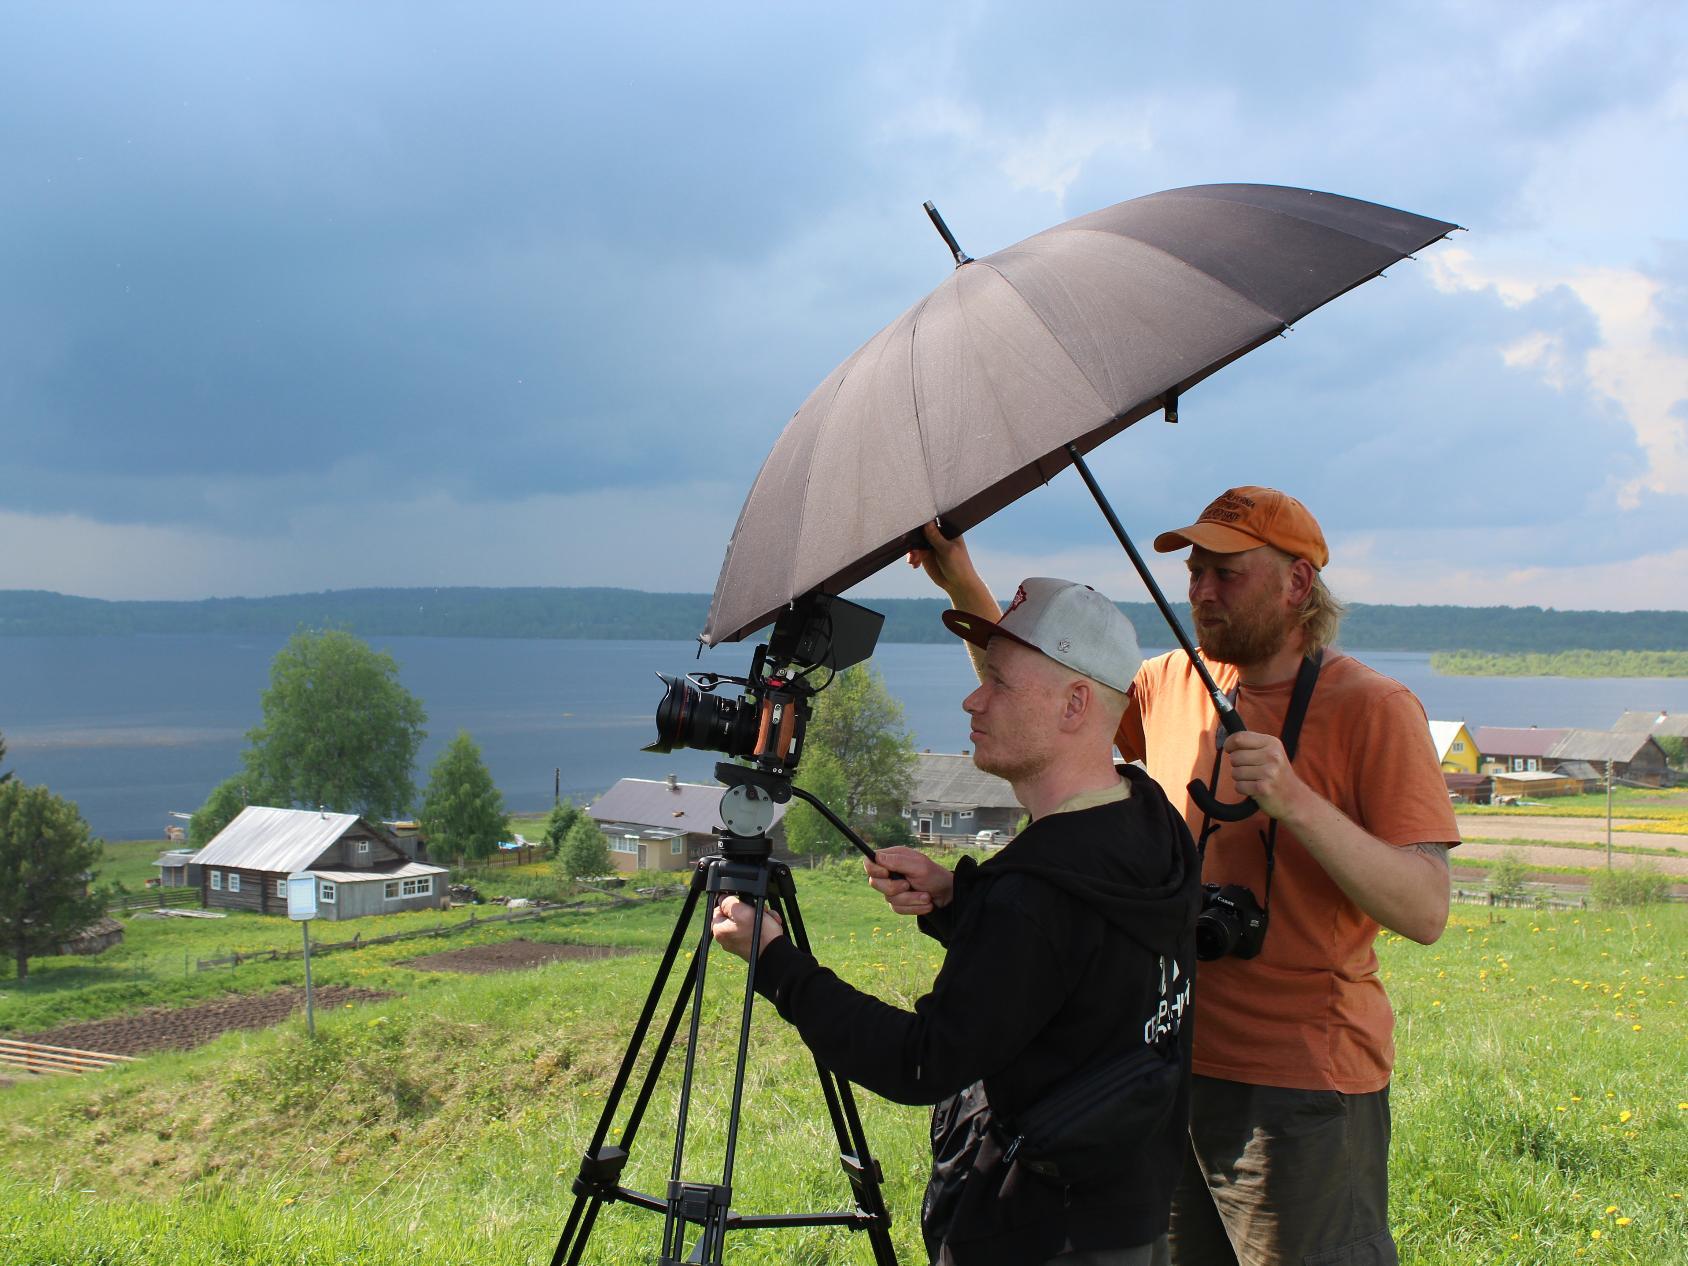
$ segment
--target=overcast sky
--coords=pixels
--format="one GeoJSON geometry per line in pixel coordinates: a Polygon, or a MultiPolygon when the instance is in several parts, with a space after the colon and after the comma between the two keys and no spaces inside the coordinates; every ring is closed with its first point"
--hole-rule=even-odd
{"type": "MultiPolygon", "coordinates": [[[[605,584],[708,592],[745,491],[786,419],[837,362],[945,277],[952,262],[920,210],[934,198],[967,250],[981,256],[1073,215],[1164,188],[1226,180],[1306,186],[1401,207],[1468,228],[1313,315],[1185,396],[1180,427],[1147,420],[1099,449],[1091,464],[1138,536],[1188,522],[1225,486],[1260,482],[1292,489],[1320,516],[1332,545],[1331,586],[1356,601],[1680,609],[1688,602],[1688,6],[1675,2],[1168,5],[1164,3],[799,4],[37,3],[0,8],[0,585],[114,598],[266,594],[358,586],[605,584]]],[[[1142,593],[1071,472],[975,530],[975,551],[999,590],[1029,573],[1076,575],[1130,600],[1142,593]]],[[[900,565],[858,587],[866,595],[925,592],[900,565]]]]}

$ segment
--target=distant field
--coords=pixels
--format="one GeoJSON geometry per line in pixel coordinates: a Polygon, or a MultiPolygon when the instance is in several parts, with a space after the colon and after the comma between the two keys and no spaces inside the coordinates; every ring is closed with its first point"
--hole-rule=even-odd
{"type": "MultiPolygon", "coordinates": [[[[679,904],[673,902],[569,917],[520,936],[644,948],[645,954],[469,978],[403,966],[415,943],[321,958],[317,980],[395,991],[390,1001],[320,1014],[315,1044],[297,1021],[78,1081],[0,1088],[0,1257],[11,1266],[173,1266],[180,1262],[512,1266],[546,1260],[569,1205],[568,1185],[679,904]]],[[[1434,1266],[1478,1263],[1672,1262],[1688,1237],[1688,1095],[1680,1057],[1688,1042],[1688,908],[1554,914],[1458,906],[1445,938],[1426,949],[1387,935],[1379,946],[1383,974],[1399,1012],[1393,1212],[1404,1260],[1434,1266]]],[[[758,1006],[735,1206],[761,1212],[838,1207],[844,1188],[810,1063],[784,1024],[758,1006]]],[[[805,911],[821,957],[848,978],[904,1006],[924,991],[940,951],[886,911],[850,862],[797,875],[805,911]]],[[[0,979],[0,1025],[95,990],[105,1008],[127,987],[137,1005],[181,977],[182,936],[215,943],[218,929],[159,924],[171,936],[142,931],[127,964],[53,962],[39,996],[0,979]]],[[[713,1172],[743,969],[712,958],[690,1155],[699,1174],[713,1172]]],[[[870,1140],[884,1167],[901,1260],[922,1261],[915,1222],[925,1171],[925,1112],[861,1097],[870,1140]]],[[[868,1263],[865,1244],[841,1231],[736,1234],[728,1240],[733,1262],[868,1263]]],[[[612,1207],[593,1236],[593,1261],[646,1261],[661,1230],[655,1215],[612,1207]]],[[[662,1189],[675,1107],[670,1076],[659,1089],[629,1174],[636,1187],[662,1189]]],[[[216,987],[255,990],[298,981],[298,963],[198,974],[216,987]]],[[[222,922],[221,940],[257,938],[266,921],[222,922]]]]}
{"type": "Polygon", "coordinates": [[[1555,652],[1496,653],[1460,650],[1431,654],[1431,669],[1444,675],[1607,678],[1688,677],[1688,650],[1567,650],[1555,652]]]}

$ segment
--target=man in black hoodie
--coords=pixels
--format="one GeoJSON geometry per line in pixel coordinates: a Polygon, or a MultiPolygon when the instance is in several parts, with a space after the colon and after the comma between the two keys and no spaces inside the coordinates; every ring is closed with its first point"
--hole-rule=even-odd
{"type": "MultiPolygon", "coordinates": [[[[931,898],[921,929],[947,946],[946,958],[930,992],[906,1012],[847,985],[792,944],[774,918],[764,919],[756,983],[825,1065],[895,1102],[937,1104],[933,1122],[935,1175],[922,1222],[935,1262],[1144,1266],[1163,1259],[1170,1196],[1181,1162],[1187,1101],[1194,918],[1199,904],[1197,865],[1187,828],[1155,784],[1135,769],[1114,767],[1111,746],[1140,657],[1130,623],[1102,594],[1071,581],[1027,579],[1000,622],[952,610],[943,617],[951,631],[985,648],[982,685],[966,699],[976,766],[1009,780],[1033,822],[983,865],[964,859],[952,875],[913,849],[881,849],[880,884],[906,879],[931,898]],[[1180,1065],[1174,1094],[1160,1122],[1070,1185],[1043,1177],[1011,1145],[1019,1116],[1108,1059],[1149,1045],[1180,1065]]],[[[718,943],[745,958],[751,953],[751,909],[730,895],[720,902],[713,927],[718,943]]]]}

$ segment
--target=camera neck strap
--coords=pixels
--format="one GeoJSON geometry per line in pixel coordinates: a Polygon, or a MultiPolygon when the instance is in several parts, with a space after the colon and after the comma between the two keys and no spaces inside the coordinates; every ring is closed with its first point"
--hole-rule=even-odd
{"type": "MultiPolygon", "coordinates": [[[[1293,764],[1305,715],[1322,665],[1323,649],[1303,658],[1300,665],[1279,737],[1287,758],[1293,764]]],[[[1268,908],[1275,860],[1276,819],[1269,819],[1267,827],[1260,833],[1265,852],[1266,867],[1263,906],[1268,908]]],[[[1205,851],[1208,840],[1221,824],[1204,814],[1197,850],[1199,860],[1205,863],[1205,851]]],[[[1218,741],[1209,786],[1216,787],[1224,751],[1222,730],[1218,741]]],[[[1240,684],[1232,693],[1233,705],[1241,689],[1240,684]]]]}

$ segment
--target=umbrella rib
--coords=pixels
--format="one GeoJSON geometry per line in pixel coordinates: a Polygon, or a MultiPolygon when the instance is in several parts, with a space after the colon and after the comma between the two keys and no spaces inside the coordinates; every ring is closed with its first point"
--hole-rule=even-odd
{"type": "MultiPolygon", "coordinates": [[[[1107,405],[1100,392],[1052,329],[1041,313],[1027,300],[1025,296],[1001,270],[987,261],[973,261],[985,264],[1019,300],[1022,307],[1035,318],[1053,345],[1059,349],[1079,378],[1091,391],[1099,408],[1106,409],[1107,405]]],[[[1054,471],[1046,473],[1043,464],[1048,453],[1035,453],[1025,464],[1033,465],[1045,486],[1064,467],[1064,463],[1056,467],[1054,471]]],[[[987,373],[985,381],[998,405],[998,414],[1008,420],[1009,413],[1003,408],[993,380],[987,373]]],[[[958,295],[958,306],[963,322],[970,326],[968,314],[958,295]]]]}

